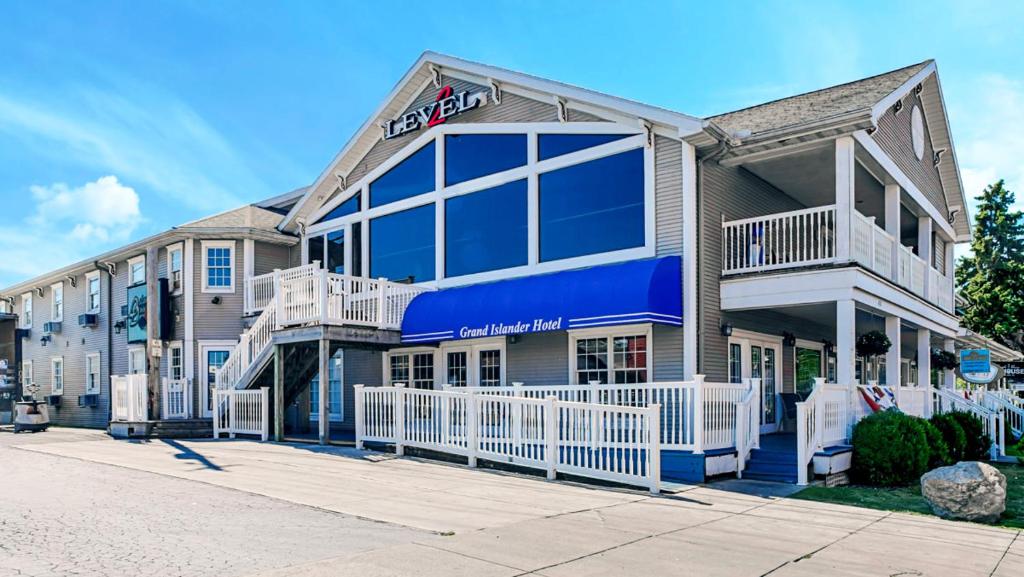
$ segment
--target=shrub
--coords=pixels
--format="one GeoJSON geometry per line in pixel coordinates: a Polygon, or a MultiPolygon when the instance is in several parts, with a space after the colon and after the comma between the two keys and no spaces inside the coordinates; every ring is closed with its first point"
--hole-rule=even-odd
{"type": "Polygon", "coordinates": [[[988,459],[989,454],[989,450],[993,441],[991,437],[984,432],[984,424],[980,418],[970,413],[957,411],[949,413],[960,425],[965,433],[966,441],[963,460],[976,461],[983,461],[988,459]]]}
{"type": "Polygon", "coordinates": [[[945,441],[943,435],[937,427],[928,421],[921,419],[920,424],[924,429],[929,450],[928,468],[929,470],[951,464],[952,462],[948,445],[945,441]]]}
{"type": "Polygon", "coordinates": [[[966,435],[964,430],[957,419],[952,416],[952,412],[943,414],[937,414],[932,417],[930,423],[940,432],[947,447],[948,452],[948,456],[951,462],[957,462],[965,460],[966,447],[967,443],[966,435]]]}
{"type": "Polygon", "coordinates": [[[917,482],[921,475],[928,470],[930,455],[928,436],[922,420],[896,411],[885,411],[870,415],[858,422],[853,431],[853,458],[851,474],[856,482],[869,485],[888,486],[906,485],[917,482]]]}

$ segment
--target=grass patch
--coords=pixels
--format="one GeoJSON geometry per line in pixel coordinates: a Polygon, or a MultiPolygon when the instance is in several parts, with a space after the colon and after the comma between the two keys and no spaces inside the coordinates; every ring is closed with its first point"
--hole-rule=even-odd
{"type": "MultiPolygon", "coordinates": [[[[850,505],[880,510],[917,513],[932,515],[931,508],[921,495],[919,485],[894,488],[882,488],[851,485],[831,488],[821,487],[810,487],[791,496],[791,498],[850,505]]],[[[1001,526],[1024,529],[1024,464],[997,464],[996,467],[1007,477],[1007,491],[1006,510],[997,524],[1001,526]]]]}

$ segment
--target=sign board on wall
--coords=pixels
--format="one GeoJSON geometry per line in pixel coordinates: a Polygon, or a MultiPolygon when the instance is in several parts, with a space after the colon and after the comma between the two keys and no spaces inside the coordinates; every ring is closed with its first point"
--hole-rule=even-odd
{"type": "Polygon", "coordinates": [[[145,343],[147,340],[147,288],[145,283],[128,287],[127,292],[127,312],[126,316],[127,332],[127,343],[145,343]]]}
{"type": "Polygon", "coordinates": [[[1008,384],[1013,385],[1024,385],[1024,362],[1009,362],[1003,364],[1004,373],[1008,384]]]}
{"type": "Polygon", "coordinates": [[[968,374],[983,374],[991,372],[990,350],[984,349],[964,349],[960,351],[960,372],[968,374]]]}
{"type": "Polygon", "coordinates": [[[434,102],[420,107],[384,124],[384,140],[391,139],[418,130],[423,127],[430,127],[444,123],[447,119],[478,107],[486,101],[486,94],[482,92],[472,93],[465,91],[455,93],[451,86],[445,85],[439,92],[434,102]]]}

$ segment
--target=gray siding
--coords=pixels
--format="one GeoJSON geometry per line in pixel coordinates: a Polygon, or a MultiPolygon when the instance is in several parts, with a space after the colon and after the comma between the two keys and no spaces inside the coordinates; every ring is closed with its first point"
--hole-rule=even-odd
{"type": "Polygon", "coordinates": [[[942,187],[938,169],[933,163],[934,152],[928,128],[928,119],[924,114],[924,108],[912,92],[903,98],[903,109],[897,116],[890,107],[879,119],[877,129],[872,135],[873,139],[943,215],[949,214],[942,187]],[[919,161],[913,151],[911,125],[911,111],[914,105],[918,105],[924,118],[925,136],[924,153],[919,161]]]}
{"type": "MultiPolygon", "coordinates": [[[[234,293],[202,293],[203,281],[203,259],[202,242],[197,239],[194,243],[194,272],[193,276],[194,304],[194,335],[196,340],[237,340],[243,329],[242,317],[244,305],[244,254],[242,240],[235,240],[234,255],[234,293]],[[219,304],[212,304],[213,297],[219,297],[219,304]]],[[[198,364],[198,347],[196,349],[198,364]]]]}
{"type": "Polygon", "coordinates": [[[262,242],[254,242],[254,260],[253,267],[255,276],[270,273],[275,269],[284,269],[291,268],[291,247],[262,242]]]}
{"type": "Polygon", "coordinates": [[[353,385],[360,384],[367,386],[378,386],[383,383],[382,369],[383,365],[383,353],[379,351],[352,348],[344,350],[344,388],[343,393],[344,415],[344,424],[354,426],[355,420],[355,411],[354,402],[355,396],[353,385]]]}
{"type": "Polygon", "coordinates": [[[683,250],[683,208],[682,175],[682,142],[659,136],[655,140],[655,193],[656,215],[656,248],[658,256],[669,255],[681,255],[683,250]]]}
{"type": "MultiPolygon", "coordinates": [[[[704,316],[703,324],[699,329],[698,371],[705,374],[709,381],[723,381],[727,379],[727,338],[721,336],[719,328],[722,316],[720,299],[722,219],[731,220],[805,208],[802,204],[760,178],[740,167],[727,167],[711,162],[704,165],[700,193],[703,200],[699,281],[699,304],[704,316]]],[[[771,334],[779,334],[779,329],[774,328],[771,334]]]]}
{"type": "Polygon", "coordinates": [[[652,335],[653,341],[651,348],[654,381],[683,381],[683,362],[684,332],[681,327],[654,324],[652,335]]]}
{"type": "Polygon", "coordinates": [[[568,336],[566,331],[520,335],[518,343],[507,343],[508,365],[506,371],[506,383],[521,382],[527,385],[565,385],[571,383],[568,372],[569,367],[568,336]]]}

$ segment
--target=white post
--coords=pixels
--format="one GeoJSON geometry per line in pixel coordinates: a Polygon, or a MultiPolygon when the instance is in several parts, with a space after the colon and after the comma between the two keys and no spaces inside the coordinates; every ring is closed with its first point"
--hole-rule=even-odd
{"type": "Polygon", "coordinates": [[[477,467],[477,462],[478,443],[477,438],[479,427],[478,423],[477,398],[476,394],[472,391],[467,394],[466,403],[466,433],[468,457],[467,458],[467,463],[469,467],[477,467]]]}
{"type": "MultiPolygon", "coordinates": [[[[944,370],[943,377],[943,381],[942,386],[950,390],[955,390],[955,373],[953,369],[944,370]]],[[[955,353],[955,340],[951,338],[945,338],[943,341],[943,350],[950,353],[955,353]]]]}
{"type": "Polygon", "coordinates": [[[385,328],[385,299],[386,301],[385,293],[385,288],[388,282],[386,278],[381,277],[377,279],[378,286],[377,293],[377,320],[378,328],[385,328]]]}
{"type": "Polygon", "coordinates": [[[269,440],[270,417],[269,394],[269,387],[261,387],[261,439],[264,443],[269,440]]]}
{"type": "Polygon", "coordinates": [[[224,390],[227,403],[229,438],[234,439],[235,437],[235,432],[237,428],[236,423],[235,405],[236,397],[236,393],[234,389],[224,390]]]}
{"type": "Polygon", "coordinates": [[[992,418],[994,421],[993,425],[999,429],[997,434],[995,428],[993,428],[993,432],[995,436],[995,442],[998,446],[997,450],[993,446],[993,453],[995,453],[992,460],[996,460],[998,457],[1005,456],[1006,435],[1005,426],[1005,418],[1004,413],[1001,411],[994,414],[992,418]]]}
{"type": "Polygon", "coordinates": [[[394,426],[396,456],[404,456],[405,425],[406,406],[405,399],[405,383],[394,383],[395,391],[394,426]]]}
{"type": "Polygon", "coordinates": [[[762,378],[752,378],[750,381],[753,393],[750,410],[751,414],[748,418],[751,427],[757,427],[748,432],[753,436],[753,448],[760,448],[760,427],[764,412],[761,409],[761,388],[762,378]]]}
{"type": "Polygon", "coordinates": [[[545,435],[545,459],[547,467],[547,480],[555,480],[557,475],[558,453],[557,402],[557,397],[549,395],[545,399],[544,411],[545,419],[544,433],[545,435]]]}
{"type": "Polygon", "coordinates": [[[839,300],[836,304],[836,383],[852,388],[856,386],[855,377],[856,308],[853,300],[839,300]]]}
{"type": "Polygon", "coordinates": [[[282,326],[283,300],[281,288],[281,279],[280,281],[281,270],[275,268],[273,272],[273,281],[274,299],[271,304],[276,307],[275,322],[275,328],[279,330],[282,326]]]}
{"type": "Polygon", "coordinates": [[[901,319],[896,316],[885,316],[885,333],[892,345],[886,355],[886,385],[892,388],[897,406],[905,410],[906,408],[901,405],[900,390],[902,385],[901,380],[901,360],[902,356],[901,347],[901,319]]]}
{"type": "Polygon", "coordinates": [[[660,473],[661,469],[660,454],[660,433],[661,429],[660,420],[660,410],[661,406],[658,402],[648,406],[649,432],[649,440],[650,452],[649,457],[651,482],[650,485],[650,494],[655,495],[660,494],[660,473]]]}
{"type": "MultiPolygon", "coordinates": [[[[932,390],[930,363],[931,359],[930,330],[925,328],[918,328],[917,333],[917,359],[918,373],[917,386],[923,386],[928,391],[932,390]]],[[[923,417],[927,418],[931,416],[931,412],[930,407],[926,407],[926,413],[923,417]]]]}
{"type": "Polygon", "coordinates": [[[824,386],[825,382],[825,378],[815,378],[814,390],[816,391],[814,407],[815,413],[815,432],[814,445],[818,451],[824,449],[824,443],[825,395],[824,386]]]}
{"type": "MultiPolygon", "coordinates": [[[[900,219],[901,215],[900,188],[899,184],[887,184],[885,187],[885,231],[892,236],[894,240],[891,253],[891,269],[889,272],[890,279],[895,282],[899,282],[899,260],[901,241],[901,226],[900,219]]],[[[892,381],[887,384],[892,385],[892,381]]]]}
{"type": "Polygon", "coordinates": [[[319,444],[326,445],[329,441],[330,434],[329,425],[329,371],[330,341],[324,337],[319,340],[318,360],[319,362],[319,396],[318,401],[319,427],[319,444]]]}
{"type": "Polygon", "coordinates": [[[704,430],[704,375],[699,374],[694,376],[693,415],[693,443],[694,445],[693,454],[703,454],[704,430]]]}
{"type": "Polygon", "coordinates": [[[923,288],[923,293],[925,300],[931,300],[932,296],[930,293],[930,283],[932,264],[932,219],[928,216],[922,216],[918,218],[918,256],[925,262],[925,280],[923,288]]]}
{"type": "Polygon", "coordinates": [[[319,294],[320,300],[319,305],[319,310],[320,324],[327,324],[328,320],[328,306],[329,296],[328,273],[326,269],[319,270],[319,294]]]}
{"type": "Polygon", "coordinates": [[[212,404],[213,410],[212,414],[213,418],[213,439],[220,439],[220,428],[219,405],[219,392],[217,389],[213,389],[212,394],[212,404]]]}
{"type": "Polygon", "coordinates": [[[807,485],[807,473],[806,444],[807,430],[806,405],[804,402],[796,403],[797,413],[797,449],[798,457],[797,461],[798,471],[798,485],[807,485]]]}
{"type": "Polygon", "coordinates": [[[835,146],[835,184],[836,206],[836,259],[841,262],[851,260],[852,226],[853,211],[855,204],[855,192],[854,183],[855,161],[854,156],[855,150],[853,137],[845,136],[836,139],[835,146]]]}
{"type": "Polygon", "coordinates": [[[355,438],[357,450],[363,450],[363,439],[365,435],[365,407],[364,384],[355,384],[353,387],[355,398],[354,397],[355,423],[355,438]]]}

